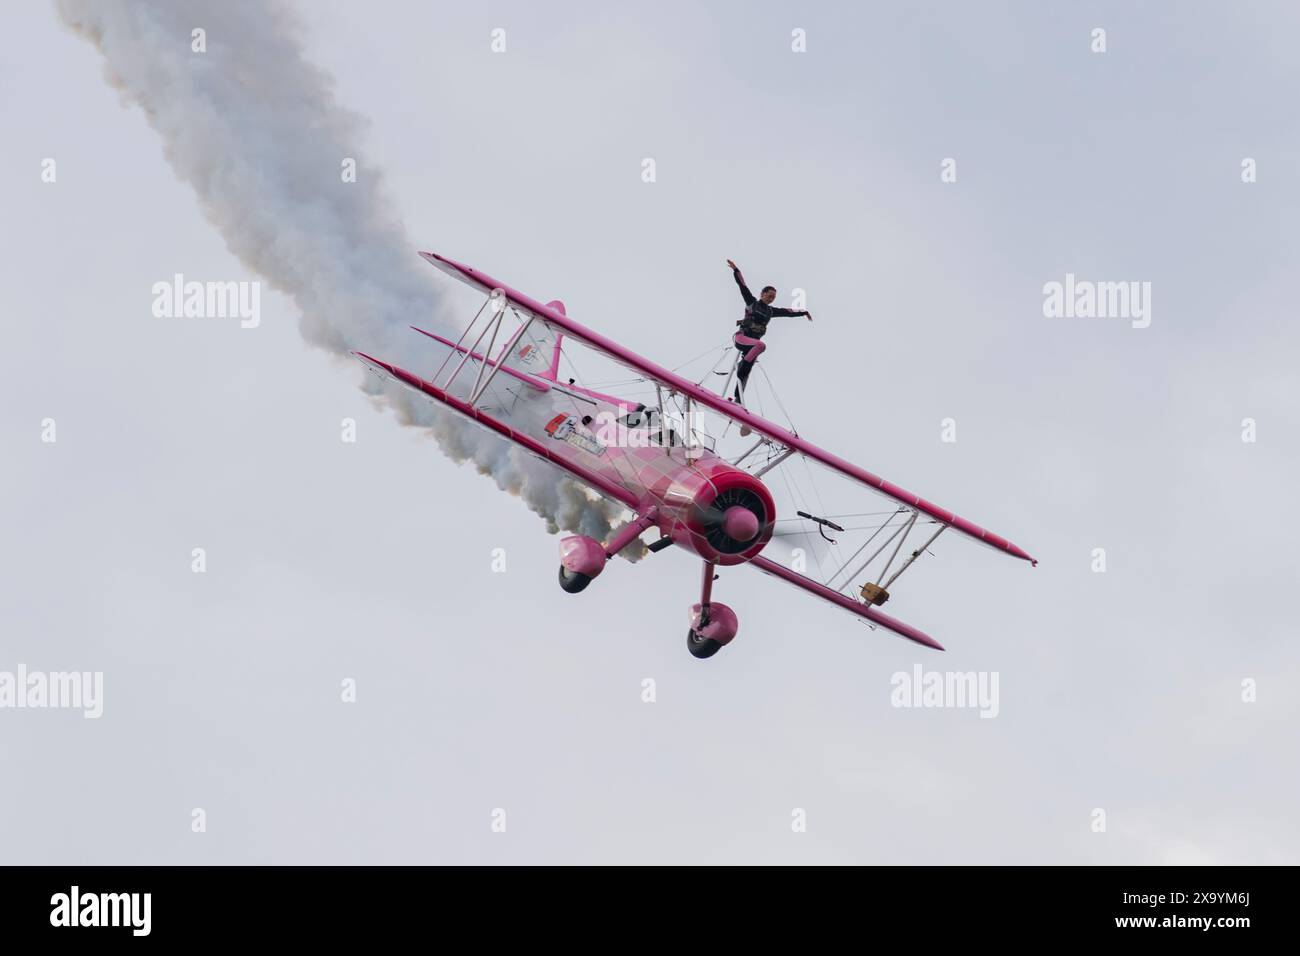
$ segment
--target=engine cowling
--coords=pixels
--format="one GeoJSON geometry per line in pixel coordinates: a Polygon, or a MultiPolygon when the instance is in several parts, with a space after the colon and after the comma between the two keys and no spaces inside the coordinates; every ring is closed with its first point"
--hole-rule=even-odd
{"type": "Polygon", "coordinates": [[[678,545],[694,552],[706,560],[723,565],[739,564],[749,560],[761,552],[771,538],[776,514],[772,496],[759,479],[722,461],[714,459],[702,463],[686,477],[678,478],[661,500],[659,526],[678,545]]]}

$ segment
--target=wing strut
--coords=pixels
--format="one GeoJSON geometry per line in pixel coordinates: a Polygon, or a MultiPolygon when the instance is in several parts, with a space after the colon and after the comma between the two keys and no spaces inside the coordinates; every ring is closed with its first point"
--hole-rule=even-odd
{"type": "MultiPolygon", "coordinates": [[[[504,346],[497,360],[487,364],[492,364],[492,370],[480,386],[477,380],[482,378],[485,366],[480,366],[476,383],[475,390],[471,395],[470,402],[471,406],[482,396],[502,367],[502,357],[508,355],[529,328],[534,320],[534,316],[530,314],[515,332],[504,346]]],[[[492,340],[494,344],[497,331],[494,330],[492,340]]],[[[491,355],[491,344],[486,355],[491,355]]],[[[500,326],[500,318],[496,324],[500,326]]]]}
{"type": "MultiPolygon", "coordinates": [[[[494,304],[494,311],[498,316],[503,309],[500,304],[505,292],[499,289],[493,289],[471,321],[464,329],[453,347],[453,352],[449,354],[431,377],[431,381],[436,383],[437,379],[456,352],[461,351],[461,346],[464,340],[477,323],[483,312],[490,304],[494,304]]],[[[482,338],[481,332],[473,347],[463,350],[466,356],[472,353],[482,338]]],[[[449,385],[451,381],[464,363],[463,359],[444,386],[449,385]]]]}
{"type": "Polygon", "coordinates": [[[946,525],[941,525],[928,540],[919,548],[912,553],[895,574],[891,577],[883,584],[883,588],[887,590],[902,573],[923,553],[924,553],[937,538],[948,526],[946,525]]]}
{"type": "MultiPolygon", "coordinates": [[[[836,589],[845,587],[854,578],[861,574],[889,544],[902,528],[900,525],[873,553],[845,578],[844,582],[838,585],[836,589]]],[[[888,525],[888,520],[875,531],[843,565],[840,571],[836,572],[826,584],[833,586],[845,567],[849,567],[852,563],[888,525]]],[[[899,507],[891,518],[905,512],[907,509],[899,507]]]]}
{"type": "Polygon", "coordinates": [[[468,403],[472,408],[487,390],[502,367],[504,357],[508,356],[536,318],[530,311],[526,319],[510,308],[522,322],[505,343],[495,360],[492,356],[501,326],[509,306],[509,301],[502,288],[494,288],[452,347],[451,351],[430,379],[435,382],[457,352],[463,353],[460,360],[440,387],[448,393],[468,361],[478,356],[478,349],[484,338],[488,339],[487,347],[482,353],[473,385],[470,390],[468,403]],[[470,346],[462,347],[463,343],[490,306],[490,316],[470,346]]]}
{"type": "Polygon", "coordinates": [[[781,454],[764,465],[753,473],[755,478],[760,478],[768,472],[782,463],[794,453],[794,448],[787,447],[781,454]]]}

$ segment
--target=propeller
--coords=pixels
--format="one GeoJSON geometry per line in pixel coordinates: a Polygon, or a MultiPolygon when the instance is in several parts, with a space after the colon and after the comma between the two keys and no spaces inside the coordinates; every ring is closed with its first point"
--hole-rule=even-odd
{"type": "Polygon", "coordinates": [[[766,518],[766,510],[762,500],[754,491],[741,487],[734,487],[720,492],[709,507],[702,509],[702,520],[705,527],[705,536],[710,545],[719,552],[725,554],[734,554],[745,550],[760,533],[766,518]]]}

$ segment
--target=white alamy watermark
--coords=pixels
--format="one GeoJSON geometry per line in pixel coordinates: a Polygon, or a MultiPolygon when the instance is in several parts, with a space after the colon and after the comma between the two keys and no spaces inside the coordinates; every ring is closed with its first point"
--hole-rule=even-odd
{"type": "Polygon", "coordinates": [[[85,719],[98,719],[103,713],[103,672],[57,672],[29,671],[21,662],[14,671],[0,670],[0,709],[81,709],[85,719]]]}
{"type": "Polygon", "coordinates": [[[694,409],[684,416],[643,406],[634,410],[602,410],[593,415],[557,414],[545,424],[544,430],[553,439],[566,442],[595,455],[602,455],[607,448],[638,448],[686,446],[686,457],[698,457],[706,448],[711,450],[715,441],[703,431],[700,415],[694,409]]]}
{"type": "Polygon", "coordinates": [[[134,936],[148,936],[151,931],[151,893],[82,893],[78,885],[73,885],[68,893],[57,893],[51,896],[50,925],[56,927],[129,927],[134,936]]]}
{"type": "Polygon", "coordinates": [[[985,672],[923,671],[921,664],[916,664],[911,672],[897,671],[891,677],[891,705],[897,708],[978,709],[982,718],[995,718],[999,712],[999,672],[985,672]]]}
{"type": "Polygon", "coordinates": [[[1050,281],[1043,286],[1043,315],[1048,318],[1113,318],[1130,320],[1133,328],[1143,329],[1150,326],[1152,318],[1151,281],[1102,281],[1080,280],[1072,273],[1067,273],[1064,282],[1050,281]]]}
{"type": "Polygon", "coordinates": [[[152,287],[152,314],[159,318],[238,318],[242,328],[256,328],[260,323],[260,281],[187,281],[182,273],[176,273],[170,281],[155,282],[152,287]]]}

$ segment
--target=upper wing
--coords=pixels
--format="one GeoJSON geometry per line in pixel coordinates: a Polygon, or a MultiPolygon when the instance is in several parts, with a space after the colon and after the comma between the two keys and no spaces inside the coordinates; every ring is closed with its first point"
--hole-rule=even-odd
{"type": "Polygon", "coordinates": [[[421,256],[442,271],[487,293],[497,289],[516,307],[528,313],[545,326],[604,354],[614,361],[707,408],[747,426],[754,431],[847,477],[981,543],[1021,559],[1037,563],[1029,554],[1006,539],[820,448],[800,437],[651,361],[574,321],[561,312],[501,283],[482,272],[434,253],[420,252],[421,256]]]}

